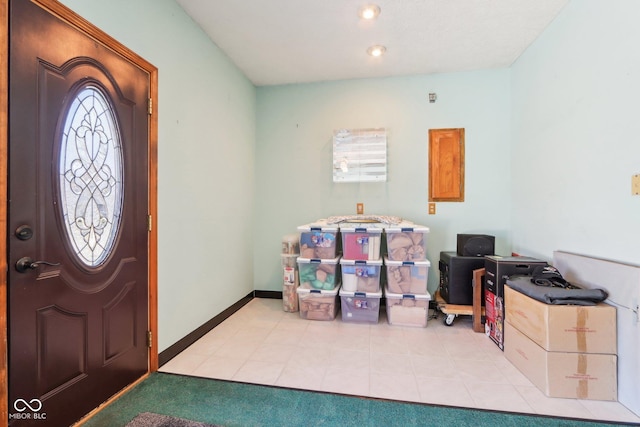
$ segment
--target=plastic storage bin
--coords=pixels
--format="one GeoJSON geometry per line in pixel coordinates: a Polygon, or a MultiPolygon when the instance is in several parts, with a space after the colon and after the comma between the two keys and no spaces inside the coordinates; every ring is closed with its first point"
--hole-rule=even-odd
{"type": "Polygon", "coordinates": [[[297,262],[297,255],[288,255],[282,254],[281,259],[283,271],[283,310],[286,312],[298,312],[298,300],[296,291],[299,285],[297,262]]]}
{"type": "Polygon", "coordinates": [[[299,255],[299,241],[300,237],[296,234],[292,234],[283,236],[282,241],[282,255],[299,255]]]}
{"type": "Polygon", "coordinates": [[[296,254],[289,255],[281,254],[281,261],[282,267],[286,267],[295,268],[297,267],[297,261],[298,255],[296,254]]]}
{"type": "Polygon", "coordinates": [[[298,312],[299,308],[297,293],[298,286],[291,284],[283,283],[283,311],[288,312],[298,312]]]}
{"type": "Polygon", "coordinates": [[[386,311],[388,324],[396,326],[407,326],[426,327],[427,323],[430,297],[429,293],[423,294],[403,294],[390,292],[388,288],[385,288],[386,311]]]}
{"type": "Polygon", "coordinates": [[[380,305],[382,295],[382,291],[370,293],[366,292],[353,292],[345,291],[343,287],[339,293],[341,300],[341,307],[342,319],[344,322],[367,323],[378,324],[380,305]]]}
{"type": "Polygon", "coordinates": [[[381,290],[380,281],[380,275],[382,267],[382,260],[349,260],[342,258],[340,260],[340,266],[342,277],[342,290],[349,292],[377,292],[381,290]]]}
{"type": "Polygon", "coordinates": [[[298,288],[297,292],[299,303],[299,314],[301,318],[311,320],[318,320],[325,321],[334,320],[337,314],[338,306],[338,298],[339,286],[332,290],[321,290],[298,288]]]}
{"type": "Polygon", "coordinates": [[[385,228],[387,251],[387,255],[390,260],[397,261],[417,261],[426,260],[426,247],[427,235],[429,232],[429,228],[424,226],[418,225],[408,222],[403,222],[399,224],[391,226],[385,228]]]}
{"type": "Polygon", "coordinates": [[[393,261],[385,257],[384,261],[387,271],[387,285],[390,292],[398,294],[427,294],[427,282],[430,263],[428,260],[418,261],[393,261]]]}
{"type": "Polygon", "coordinates": [[[324,219],[307,225],[298,226],[297,229],[300,233],[300,237],[299,244],[300,254],[303,258],[316,259],[332,259],[339,255],[338,244],[339,234],[339,229],[337,225],[328,225],[324,219]]]}
{"type": "Polygon", "coordinates": [[[381,245],[383,228],[381,224],[357,223],[348,223],[340,225],[340,232],[342,239],[342,258],[352,260],[379,260],[381,257],[381,245]]]}
{"type": "Polygon", "coordinates": [[[330,290],[334,289],[339,282],[339,263],[340,256],[333,259],[310,259],[301,257],[297,258],[300,286],[305,289],[309,289],[330,290]]]}
{"type": "Polygon", "coordinates": [[[289,234],[283,236],[282,240],[281,259],[281,263],[283,270],[283,310],[286,312],[298,312],[298,300],[296,291],[299,285],[297,263],[297,258],[299,255],[299,234],[289,234]]]}

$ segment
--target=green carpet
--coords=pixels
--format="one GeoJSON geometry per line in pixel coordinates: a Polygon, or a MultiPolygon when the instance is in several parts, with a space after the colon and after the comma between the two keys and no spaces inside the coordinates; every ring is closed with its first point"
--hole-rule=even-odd
{"type": "Polygon", "coordinates": [[[396,402],[384,400],[296,390],[223,381],[160,373],[155,373],[90,419],[83,427],[123,427],[140,413],[150,412],[229,427],[270,426],[358,426],[403,426],[473,427],[488,426],[573,426],[580,427],[617,425],[548,417],[521,415],[500,412],[396,402]]]}

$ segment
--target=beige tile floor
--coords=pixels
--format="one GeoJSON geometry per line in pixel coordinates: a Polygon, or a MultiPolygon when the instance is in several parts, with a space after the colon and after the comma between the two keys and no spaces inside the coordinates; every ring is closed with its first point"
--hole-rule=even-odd
{"type": "Polygon", "coordinates": [[[340,312],[334,321],[314,321],[301,319],[298,313],[284,313],[281,300],[256,298],[176,357],[161,367],[159,371],[195,376],[285,387],[414,402],[608,421],[640,423],[640,419],[620,403],[600,401],[548,398],[514,367],[492,341],[482,333],[473,333],[470,316],[458,317],[452,326],[444,326],[441,317],[429,320],[426,328],[388,325],[383,307],[380,312],[378,324],[362,324],[342,322],[340,312]]]}

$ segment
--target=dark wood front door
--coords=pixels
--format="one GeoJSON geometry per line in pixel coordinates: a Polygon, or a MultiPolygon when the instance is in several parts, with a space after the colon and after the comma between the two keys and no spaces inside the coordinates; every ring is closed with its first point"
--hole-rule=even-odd
{"type": "Polygon", "coordinates": [[[128,60],[29,0],[11,0],[9,44],[8,268],[9,416],[10,425],[68,426],[148,372],[148,197],[148,160],[150,75],[128,60]]]}

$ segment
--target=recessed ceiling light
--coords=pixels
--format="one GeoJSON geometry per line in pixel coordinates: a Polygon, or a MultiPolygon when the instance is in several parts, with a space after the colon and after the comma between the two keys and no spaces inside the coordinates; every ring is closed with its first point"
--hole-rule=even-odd
{"type": "Polygon", "coordinates": [[[386,51],[385,47],[380,45],[376,45],[368,48],[367,51],[368,54],[374,57],[379,57],[383,55],[386,51]]]}
{"type": "Polygon", "coordinates": [[[379,6],[374,4],[370,4],[370,5],[363,6],[359,11],[359,16],[363,19],[367,20],[371,20],[375,19],[379,15],[381,10],[379,6]]]}

